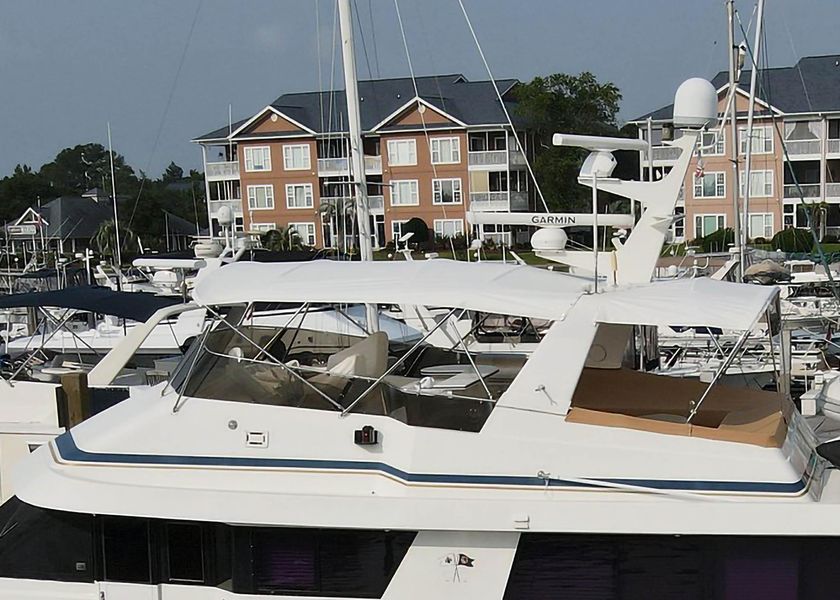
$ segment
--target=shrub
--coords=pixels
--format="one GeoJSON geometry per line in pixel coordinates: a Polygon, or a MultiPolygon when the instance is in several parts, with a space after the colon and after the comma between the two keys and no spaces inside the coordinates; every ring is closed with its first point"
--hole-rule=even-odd
{"type": "Polygon", "coordinates": [[[771,241],[773,248],[785,252],[810,252],[813,246],[813,238],[811,232],[805,229],[789,228],[778,232],[774,235],[771,241]]]}

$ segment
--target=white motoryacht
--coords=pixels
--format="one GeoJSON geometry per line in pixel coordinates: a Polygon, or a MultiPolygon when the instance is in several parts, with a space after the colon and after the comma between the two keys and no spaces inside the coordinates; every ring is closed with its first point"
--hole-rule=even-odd
{"type": "Polygon", "coordinates": [[[320,597],[363,598],[509,598],[580,597],[601,589],[603,598],[679,597],[822,597],[840,535],[833,516],[840,507],[840,480],[821,453],[832,457],[832,444],[818,447],[813,434],[784,393],[743,390],[645,374],[621,368],[631,327],[684,324],[750,332],[763,319],[771,337],[778,320],[778,289],[694,279],[592,291],[591,280],[520,266],[435,261],[408,263],[235,264],[198,283],[194,299],[216,318],[169,384],[131,390],[131,397],[38,449],[21,464],[13,498],[0,509],[0,593],[3,597],[73,599],[320,597]],[[405,303],[452,308],[440,323],[472,310],[551,320],[553,324],[528,359],[391,344],[383,331],[357,342],[298,328],[272,331],[249,320],[254,301],[316,304],[405,303]]]}

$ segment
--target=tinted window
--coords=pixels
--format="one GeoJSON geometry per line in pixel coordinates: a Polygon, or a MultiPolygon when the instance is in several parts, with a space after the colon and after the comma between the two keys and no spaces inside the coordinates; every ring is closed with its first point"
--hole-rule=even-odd
{"type": "Polygon", "coordinates": [[[166,530],[167,564],[170,582],[202,583],[205,581],[204,562],[204,539],[202,525],[193,523],[167,523],[166,530]]]}
{"type": "Polygon", "coordinates": [[[92,549],[92,536],[93,518],[88,515],[47,510],[30,506],[13,497],[0,507],[0,576],[35,579],[82,582],[94,581],[92,549]]]}
{"type": "Polygon", "coordinates": [[[104,580],[135,583],[151,583],[151,578],[149,547],[149,524],[147,520],[135,518],[106,516],[101,519],[104,576],[104,580]]]}

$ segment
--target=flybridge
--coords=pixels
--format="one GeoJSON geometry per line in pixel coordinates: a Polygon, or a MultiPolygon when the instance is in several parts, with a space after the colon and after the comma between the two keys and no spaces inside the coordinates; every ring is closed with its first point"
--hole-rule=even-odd
{"type": "MultiPolygon", "coordinates": [[[[505,213],[476,212],[470,211],[465,214],[470,223],[475,224],[527,225],[545,227],[592,226],[594,216],[590,213],[505,213]]],[[[630,214],[613,214],[611,215],[598,215],[598,225],[604,226],[631,228],[634,223],[634,217],[630,214]]]]}

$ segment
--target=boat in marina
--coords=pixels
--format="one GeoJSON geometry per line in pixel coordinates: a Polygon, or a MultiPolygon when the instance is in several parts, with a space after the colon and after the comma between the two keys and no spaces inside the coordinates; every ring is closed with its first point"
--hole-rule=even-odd
{"type": "Polygon", "coordinates": [[[439,260],[407,263],[234,264],[196,285],[195,298],[216,320],[168,384],[133,389],[129,398],[36,450],[21,466],[15,498],[3,507],[5,536],[0,538],[0,593],[17,597],[112,598],[314,595],[346,597],[533,598],[562,586],[574,592],[606,572],[611,586],[629,585],[628,576],[693,592],[719,588],[705,597],[726,597],[756,569],[785,563],[785,577],[771,576],[774,586],[810,599],[806,591],[831,575],[812,566],[840,543],[830,518],[840,502],[840,488],[809,427],[782,391],[756,391],[657,376],[621,367],[633,325],[684,324],[750,332],[763,320],[772,340],[779,290],[700,278],[593,291],[589,279],[527,267],[439,260]],[[472,310],[551,320],[549,331],[528,358],[391,343],[383,331],[346,346],[313,330],[265,328],[249,321],[253,302],[296,302],[302,305],[410,302],[451,308],[446,320],[472,310]],[[628,563],[631,548],[664,550],[653,560],[628,563]],[[72,535],[75,542],[56,554],[42,552],[55,537],[72,535]],[[586,549],[570,567],[572,548],[586,549]],[[697,566],[686,574],[685,560],[697,566]]]}

